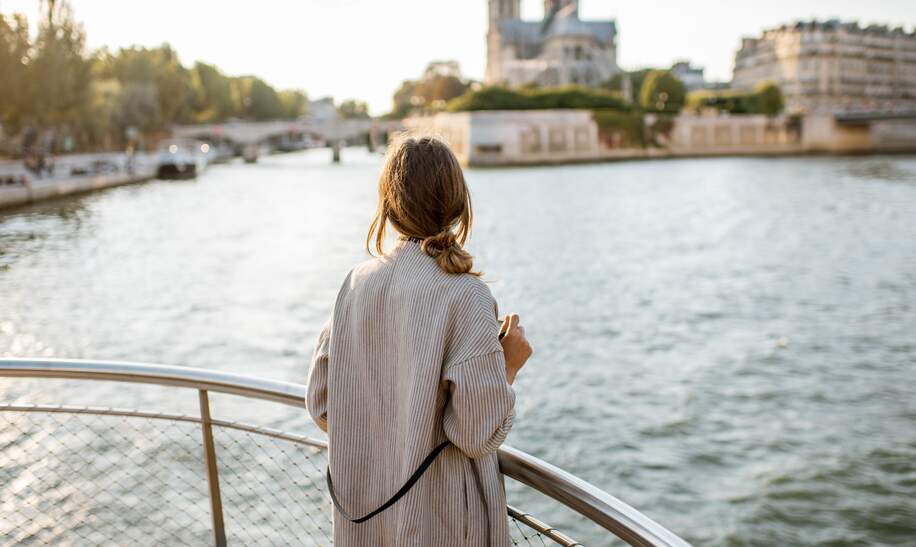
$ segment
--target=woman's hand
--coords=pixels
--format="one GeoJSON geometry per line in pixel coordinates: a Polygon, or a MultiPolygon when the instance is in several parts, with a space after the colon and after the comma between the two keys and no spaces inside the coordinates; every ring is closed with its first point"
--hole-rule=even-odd
{"type": "Polygon", "coordinates": [[[507,382],[513,384],[515,377],[519,370],[523,367],[533,351],[525,336],[524,329],[519,323],[519,316],[516,314],[508,314],[502,322],[500,330],[500,341],[502,345],[505,357],[507,382]]]}

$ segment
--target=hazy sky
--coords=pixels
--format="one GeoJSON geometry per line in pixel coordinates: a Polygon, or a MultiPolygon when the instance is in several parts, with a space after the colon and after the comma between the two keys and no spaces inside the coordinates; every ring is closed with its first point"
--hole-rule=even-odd
{"type": "MultiPolygon", "coordinates": [[[[457,59],[467,77],[482,78],[485,65],[486,0],[199,0],[72,0],[76,17],[85,24],[90,47],[173,44],[185,65],[197,60],[214,63],[231,75],[256,74],[277,87],[301,87],[313,98],[330,94],[339,99],[353,97],[368,101],[374,114],[389,110],[392,94],[402,80],[417,77],[430,59],[457,59]]],[[[581,0],[581,14],[586,19],[616,18],[618,29],[618,63],[623,67],[668,66],[675,60],[685,58],[706,67],[708,79],[730,79],[733,56],[742,36],[758,34],[761,29],[800,19],[837,18],[902,25],[909,29],[916,23],[916,0],[581,0]]],[[[0,0],[0,12],[21,11],[35,19],[39,0],[0,0]]],[[[543,0],[522,0],[525,18],[541,17],[543,0]]]]}

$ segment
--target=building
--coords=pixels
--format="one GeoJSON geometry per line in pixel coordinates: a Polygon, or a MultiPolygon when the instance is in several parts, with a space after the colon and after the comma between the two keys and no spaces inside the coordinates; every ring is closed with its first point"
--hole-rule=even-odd
{"type": "Polygon", "coordinates": [[[317,122],[328,122],[335,121],[339,118],[337,108],[332,97],[325,97],[320,99],[310,101],[307,106],[304,118],[305,120],[317,122]]]}
{"type": "Polygon", "coordinates": [[[525,21],[520,18],[520,0],[489,0],[489,28],[487,38],[488,54],[485,80],[487,84],[556,86],[571,84],[599,85],[619,71],[616,60],[616,26],[614,21],[580,21],[577,0],[545,0],[545,18],[541,21],[525,21]]]}
{"type": "Polygon", "coordinates": [[[593,160],[599,156],[598,129],[589,110],[558,110],[481,111],[446,113],[404,119],[408,130],[415,133],[435,135],[446,140],[462,164],[477,166],[575,162],[593,160]]]}
{"type": "Polygon", "coordinates": [[[707,88],[707,85],[704,75],[704,68],[692,66],[689,61],[677,61],[672,66],[670,70],[671,74],[683,82],[688,91],[693,91],[707,88]]]}
{"type": "MultiPolygon", "coordinates": [[[[805,151],[802,136],[801,122],[788,116],[772,117],[761,115],[699,115],[683,114],[677,117],[669,130],[656,134],[654,138],[661,146],[644,146],[621,139],[618,130],[600,127],[592,111],[583,109],[550,109],[540,110],[451,112],[407,118],[404,123],[411,133],[435,135],[445,140],[463,164],[474,166],[492,166],[550,164],[642,158],[742,154],[759,155],[797,153],[805,151]]],[[[825,126],[820,132],[825,143],[832,144],[836,132],[832,126],[825,126]]],[[[856,146],[868,145],[868,140],[858,139],[856,146]]]]}
{"type": "Polygon", "coordinates": [[[549,109],[545,110],[521,110],[444,112],[431,115],[411,117],[404,120],[405,128],[412,133],[435,135],[446,140],[462,164],[474,166],[492,166],[552,164],[623,159],[747,155],[757,156],[814,153],[861,153],[916,152],[916,123],[911,119],[883,119],[863,121],[852,115],[811,114],[799,117],[786,114],[777,116],[711,113],[695,114],[683,113],[675,117],[669,126],[653,128],[651,120],[645,119],[645,130],[652,144],[645,146],[626,138],[624,128],[600,124],[593,111],[585,109],[549,109]]]}
{"type": "Polygon", "coordinates": [[[831,113],[857,111],[887,111],[916,110],[916,33],[876,25],[861,27],[856,23],[847,23],[831,20],[824,22],[802,22],[764,31],[760,38],[745,38],[736,55],[732,87],[738,89],[751,89],[758,83],[770,81],[780,86],[785,97],[787,112],[831,113]]]}

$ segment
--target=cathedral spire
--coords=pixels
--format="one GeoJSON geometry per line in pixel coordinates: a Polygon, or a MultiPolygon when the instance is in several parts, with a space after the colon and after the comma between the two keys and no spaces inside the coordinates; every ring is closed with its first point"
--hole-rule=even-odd
{"type": "Polygon", "coordinates": [[[570,8],[575,16],[578,17],[578,0],[544,0],[544,18],[542,26],[542,32],[546,32],[556,16],[558,12],[571,6],[573,7],[570,8]]]}
{"type": "Polygon", "coordinates": [[[571,5],[575,7],[571,8],[578,16],[578,0],[544,0],[544,13],[545,19],[551,18],[559,11],[571,5]]]}
{"type": "Polygon", "coordinates": [[[507,19],[516,19],[520,18],[520,4],[521,0],[489,0],[489,19],[492,25],[492,23],[507,19]]]}

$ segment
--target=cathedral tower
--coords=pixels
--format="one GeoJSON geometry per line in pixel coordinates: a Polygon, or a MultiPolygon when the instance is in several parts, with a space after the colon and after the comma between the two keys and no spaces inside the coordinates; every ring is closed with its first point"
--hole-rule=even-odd
{"type": "Polygon", "coordinates": [[[570,5],[574,5],[573,10],[578,14],[578,0],[544,0],[544,14],[545,18],[549,18],[555,13],[570,5]]]}
{"type": "Polygon", "coordinates": [[[489,6],[489,21],[487,37],[487,62],[485,78],[486,83],[498,83],[499,77],[501,73],[500,60],[503,43],[500,27],[501,22],[507,20],[520,20],[520,0],[488,0],[489,6]]]}
{"type": "Polygon", "coordinates": [[[520,4],[521,0],[489,0],[489,19],[491,30],[495,22],[506,19],[516,19],[520,18],[520,4]]]}

